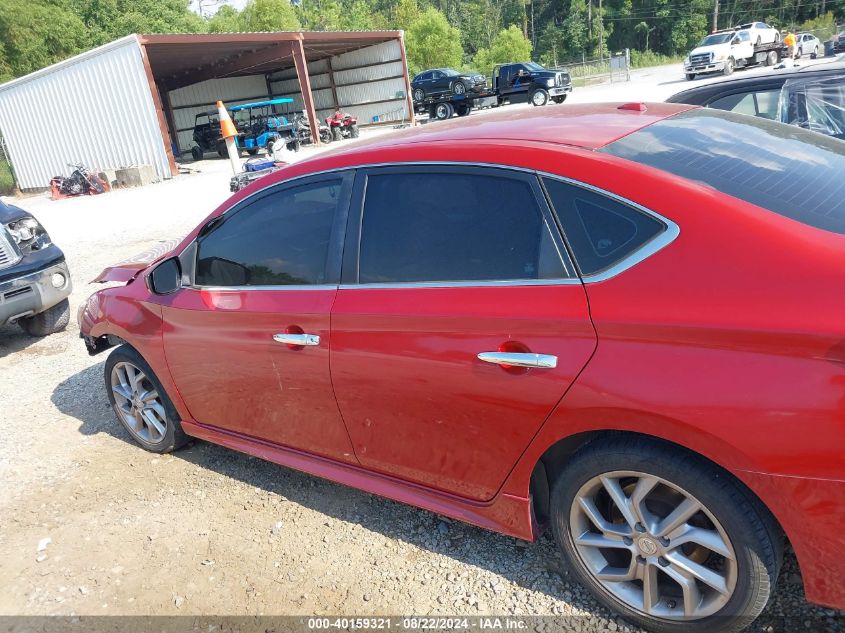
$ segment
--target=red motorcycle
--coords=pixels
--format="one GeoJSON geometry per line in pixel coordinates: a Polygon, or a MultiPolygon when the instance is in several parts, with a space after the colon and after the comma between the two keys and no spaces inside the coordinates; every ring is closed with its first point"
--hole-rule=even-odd
{"type": "Polygon", "coordinates": [[[333,140],[337,141],[346,138],[357,138],[359,135],[359,129],[357,123],[357,117],[343,113],[338,109],[333,116],[326,118],[326,125],[330,128],[333,140]]]}

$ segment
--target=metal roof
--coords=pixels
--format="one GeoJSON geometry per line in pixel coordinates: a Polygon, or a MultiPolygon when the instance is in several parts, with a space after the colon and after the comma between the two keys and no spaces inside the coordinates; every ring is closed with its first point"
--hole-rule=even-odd
{"type": "Polygon", "coordinates": [[[294,67],[292,45],[301,41],[307,62],[313,62],[379,43],[403,38],[403,31],[298,32],[269,32],[202,34],[151,34],[138,36],[144,48],[156,82],[169,88],[184,86],[206,79],[270,73],[294,67]]]}

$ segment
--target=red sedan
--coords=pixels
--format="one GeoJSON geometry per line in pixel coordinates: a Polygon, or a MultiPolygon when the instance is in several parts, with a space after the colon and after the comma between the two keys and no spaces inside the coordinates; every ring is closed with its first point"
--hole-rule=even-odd
{"type": "Polygon", "coordinates": [[[153,452],[169,452],[196,437],[529,541],[551,527],[570,568],[601,602],[639,625],[662,631],[737,630],[762,612],[778,576],[785,537],[796,551],[809,601],[845,608],[845,268],[845,142],[734,113],[670,104],[623,104],[506,113],[430,125],[287,167],[233,196],[168,254],[153,262],[110,268],[99,279],[126,282],[94,294],[80,310],[81,331],[92,354],[118,343],[105,364],[105,384],[116,415],[140,445],[153,452]]]}

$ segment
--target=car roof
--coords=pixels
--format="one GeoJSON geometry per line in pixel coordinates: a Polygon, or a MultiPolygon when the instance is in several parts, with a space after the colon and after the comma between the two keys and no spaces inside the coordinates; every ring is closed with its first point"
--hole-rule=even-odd
{"type": "Polygon", "coordinates": [[[487,141],[522,142],[535,142],[569,146],[592,150],[597,149],[660,120],[690,109],[692,106],[681,104],[651,103],[639,104],[601,103],[514,109],[504,108],[497,112],[470,117],[454,118],[448,121],[428,123],[419,127],[357,143],[353,152],[360,148],[368,151],[374,148],[419,143],[466,143],[487,141]]]}
{"type": "Polygon", "coordinates": [[[697,105],[708,103],[710,99],[724,94],[746,89],[782,86],[789,78],[802,77],[822,76],[827,73],[838,72],[845,73],[845,62],[832,61],[830,62],[779,70],[767,73],[745,77],[737,77],[716,81],[682,91],[673,95],[666,100],[667,103],[685,103],[697,105]]]}

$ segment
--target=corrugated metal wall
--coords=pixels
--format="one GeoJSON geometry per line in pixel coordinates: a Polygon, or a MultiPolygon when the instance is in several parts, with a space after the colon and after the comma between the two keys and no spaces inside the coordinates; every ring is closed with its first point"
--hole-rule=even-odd
{"type": "Polygon", "coordinates": [[[171,172],[153,100],[146,77],[139,43],[134,35],[121,39],[0,86],[0,130],[6,142],[20,189],[36,189],[48,187],[51,176],[69,174],[72,170],[66,164],[80,162],[96,170],[151,164],[160,178],[170,178],[171,172]]]}
{"type": "Polygon", "coordinates": [[[177,130],[179,148],[184,152],[188,152],[193,144],[192,135],[196,115],[213,108],[217,100],[223,100],[227,107],[254,101],[266,100],[268,96],[266,80],[263,74],[250,76],[215,79],[208,80],[168,92],[173,115],[173,120],[177,130]]]}
{"type": "MultiPolygon", "coordinates": [[[[405,92],[406,88],[401,58],[401,43],[397,40],[392,40],[332,57],[331,62],[339,104],[343,110],[358,117],[361,125],[372,124],[374,116],[389,114],[396,120],[409,117],[405,92]]],[[[318,117],[322,120],[334,113],[334,107],[328,61],[322,60],[308,65],[309,77],[318,117]]],[[[303,110],[303,104],[295,69],[291,68],[270,76],[273,96],[285,96],[294,98],[291,110],[303,110]]]]}

